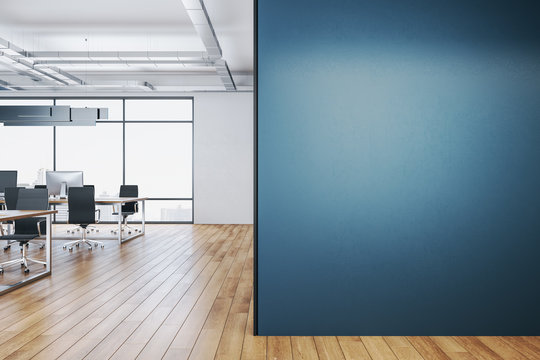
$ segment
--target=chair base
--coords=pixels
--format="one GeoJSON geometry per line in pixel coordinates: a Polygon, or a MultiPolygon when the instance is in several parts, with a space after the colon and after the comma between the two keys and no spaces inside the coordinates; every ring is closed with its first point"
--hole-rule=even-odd
{"type": "MultiPolygon", "coordinates": [[[[83,228],[79,226],[67,230],[67,233],[74,234],[77,232],[80,232],[83,228]]],[[[87,226],[87,229],[90,231],[95,231],[96,233],[99,232],[99,228],[98,228],[94,226],[87,226]]],[[[87,233],[89,233],[88,230],[87,233]]]]}
{"type": "MultiPolygon", "coordinates": [[[[132,230],[135,233],[142,232],[142,230],[135,228],[130,226],[125,223],[123,223],[121,229],[122,232],[126,232],[129,234],[131,234],[132,230]]],[[[112,231],[111,229],[111,233],[116,234],[118,234],[118,230],[117,229],[113,229],[112,231]]]]}
{"type": "Polygon", "coordinates": [[[71,252],[73,250],[73,246],[79,247],[79,245],[84,244],[88,245],[88,250],[92,250],[93,247],[97,247],[99,244],[103,249],[104,247],[104,243],[102,242],[97,241],[93,240],[90,240],[86,238],[87,230],[83,228],[82,234],[82,238],[74,241],[69,242],[63,245],[63,249],[64,249],[68,248],[71,252]]]}
{"type": "Polygon", "coordinates": [[[0,274],[4,274],[4,267],[13,265],[18,264],[25,268],[24,272],[29,274],[28,262],[32,262],[41,264],[45,266],[48,264],[44,261],[42,261],[31,258],[27,256],[27,247],[23,245],[22,247],[22,251],[23,253],[21,258],[9,261],[2,263],[0,263],[0,274]]]}

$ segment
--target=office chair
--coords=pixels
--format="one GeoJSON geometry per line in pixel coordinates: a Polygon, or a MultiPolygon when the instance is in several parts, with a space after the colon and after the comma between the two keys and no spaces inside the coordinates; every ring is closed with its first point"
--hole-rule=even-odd
{"type": "Polygon", "coordinates": [[[100,214],[100,210],[95,208],[94,187],[69,187],[68,204],[68,223],[73,224],[78,224],[83,229],[81,239],[63,244],[64,249],[68,248],[71,252],[73,249],[73,245],[79,247],[80,244],[84,244],[88,245],[88,249],[92,251],[92,246],[97,247],[99,244],[103,249],[104,245],[102,242],[87,239],[86,235],[87,233],[86,228],[91,224],[95,224],[99,222],[100,214]],[[96,211],[98,214],[98,218],[96,221],[96,211]]]}
{"type": "MultiPolygon", "coordinates": [[[[81,226],[77,226],[75,227],[67,230],[67,233],[74,234],[77,232],[79,232],[83,229],[82,228],[81,226]]],[[[99,232],[99,230],[98,228],[94,226],[88,225],[86,229],[87,233],[89,233],[88,230],[91,231],[99,232]]],[[[83,187],[87,187],[90,188],[95,189],[95,186],[93,185],[83,185],[83,187]]],[[[68,196],[69,194],[69,189],[68,191],[68,196]]]]}
{"type": "MultiPolygon", "coordinates": [[[[1,170],[0,173],[0,196],[4,196],[5,190],[5,188],[10,187],[16,187],[17,185],[17,171],[11,171],[1,170]]],[[[2,224],[0,222],[0,234],[4,236],[4,229],[2,224]]],[[[1,204],[0,206],[0,210],[5,210],[6,208],[5,204],[1,204]]]]}
{"type": "MultiPolygon", "coordinates": [[[[138,212],[138,202],[130,202],[121,206],[121,215],[123,218],[123,223],[120,231],[127,231],[129,235],[132,232],[130,231],[141,232],[141,230],[131,227],[127,225],[127,217],[134,214],[138,212]]],[[[121,185],[120,190],[119,197],[138,197],[138,185],[121,185]]],[[[111,230],[112,233],[117,234],[119,230],[111,230]]],[[[114,209],[112,215],[119,215],[118,210],[114,213],[114,209]]]]}
{"type": "MultiPolygon", "coordinates": [[[[5,202],[5,206],[7,210],[17,210],[17,203],[19,191],[20,189],[24,189],[24,187],[6,187],[5,190],[5,197],[4,195],[5,202]]],[[[12,244],[18,241],[13,239],[14,240],[9,240],[3,250],[6,251],[11,248],[11,244],[12,244]]],[[[44,247],[45,243],[40,244],[42,249],[44,247]]],[[[13,220],[7,223],[13,225],[13,220]]],[[[22,247],[21,250],[22,252],[22,247]]]]}
{"type": "MultiPolygon", "coordinates": [[[[20,259],[13,260],[6,262],[0,264],[0,274],[4,273],[4,267],[10,265],[19,264],[25,268],[25,273],[29,273],[28,263],[29,261],[45,265],[46,267],[46,262],[27,257],[27,246],[28,242],[40,236],[44,233],[46,222],[46,218],[29,218],[25,219],[14,220],[14,226],[15,230],[13,234],[9,235],[1,236],[0,239],[18,241],[22,249],[22,255],[20,259]]],[[[18,194],[16,210],[48,210],[48,197],[47,190],[43,189],[18,189],[18,194]]]]}

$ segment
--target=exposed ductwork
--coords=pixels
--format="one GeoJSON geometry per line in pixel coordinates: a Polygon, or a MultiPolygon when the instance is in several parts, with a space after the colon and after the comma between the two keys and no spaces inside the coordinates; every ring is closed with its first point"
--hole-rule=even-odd
{"type": "MultiPolygon", "coordinates": [[[[237,87],[227,63],[222,56],[222,51],[203,0],[181,0],[192,23],[204,46],[205,51],[31,51],[26,51],[4,39],[0,38],[0,64],[13,72],[30,78],[36,82],[32,85],[27,84],[15,87],[6,83],[1,85],[0,89],[7,90],[48,89],[53,88],[60,90],[64,87],[68,90],[92,89],[100,87],[110,88],[110,85],[89,84],[77,77],[81,73],[74,70],[79,66],[84,65],[107,66],[111,67],[152,64],[156,66],[161,65],[182,65],[189,72],[188,68],[208,68],[209,72],[214,68],[226,91],[236,91],[237,87]],[[69,71],[76,72],[77,76],[58,68],[64,66],[70,66],[69,71]]],[[[155,90],[153,85],[143,81],[132,86],[136,89],[147,91],[155,90]]],[[[131,86],[125,83],[117,86],[119,88],[127,88],[131,86]]]]}
{"type": "Polygon", "coordinates": [[[34,63],[26,57],[27,52],[15,45],[4,39],[0,38],[0,63],[21,75],[29,77],[35,81],[39,81],[44,80],[51,81],[57,85],[80,85],[84,84],[84,81],[70,74],[55,67],[44,66],[40,67],[36,67],[34,63]]]}
{"type": "Polygon", "coordinates": [[[16,91],[21,90],[20,88],[16,87],[9,83],[5,81],[1,80],[0,81],[0,91],[10,90],[11,91],[16,91]]]}
{"type": "Polygon", "coordinates": [[[209,58],[215,60],[215,64],[216,70],[222,81],[227,91],[235,91],[236,87],[227,64],[225,60],[222,57],[222,51],[218,40],[204,4],[203,0],[181,0],[194,26],[206,49],[209,58]]]}

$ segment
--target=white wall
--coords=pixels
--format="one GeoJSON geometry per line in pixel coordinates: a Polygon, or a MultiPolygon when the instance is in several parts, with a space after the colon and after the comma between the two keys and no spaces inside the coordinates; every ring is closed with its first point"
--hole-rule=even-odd
{"type": "Polygon", "coordinates": [[[253,223],[253,93],[194,93],[194,222],[200,224],[216,224],[220,223],[247,224],[253,223]]]}

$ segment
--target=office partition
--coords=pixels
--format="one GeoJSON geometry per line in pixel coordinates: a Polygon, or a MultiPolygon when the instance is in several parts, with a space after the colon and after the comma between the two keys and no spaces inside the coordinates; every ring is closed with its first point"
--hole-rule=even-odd
{"type": "Polygon", "coordinates": [[[255,301],[256,332],[261,335],[538,335],[540,331],[540,260],[540,100],[540,42],[540,27],[538,1],[387,1],[257,0],[257,189],[255,301]]]}

